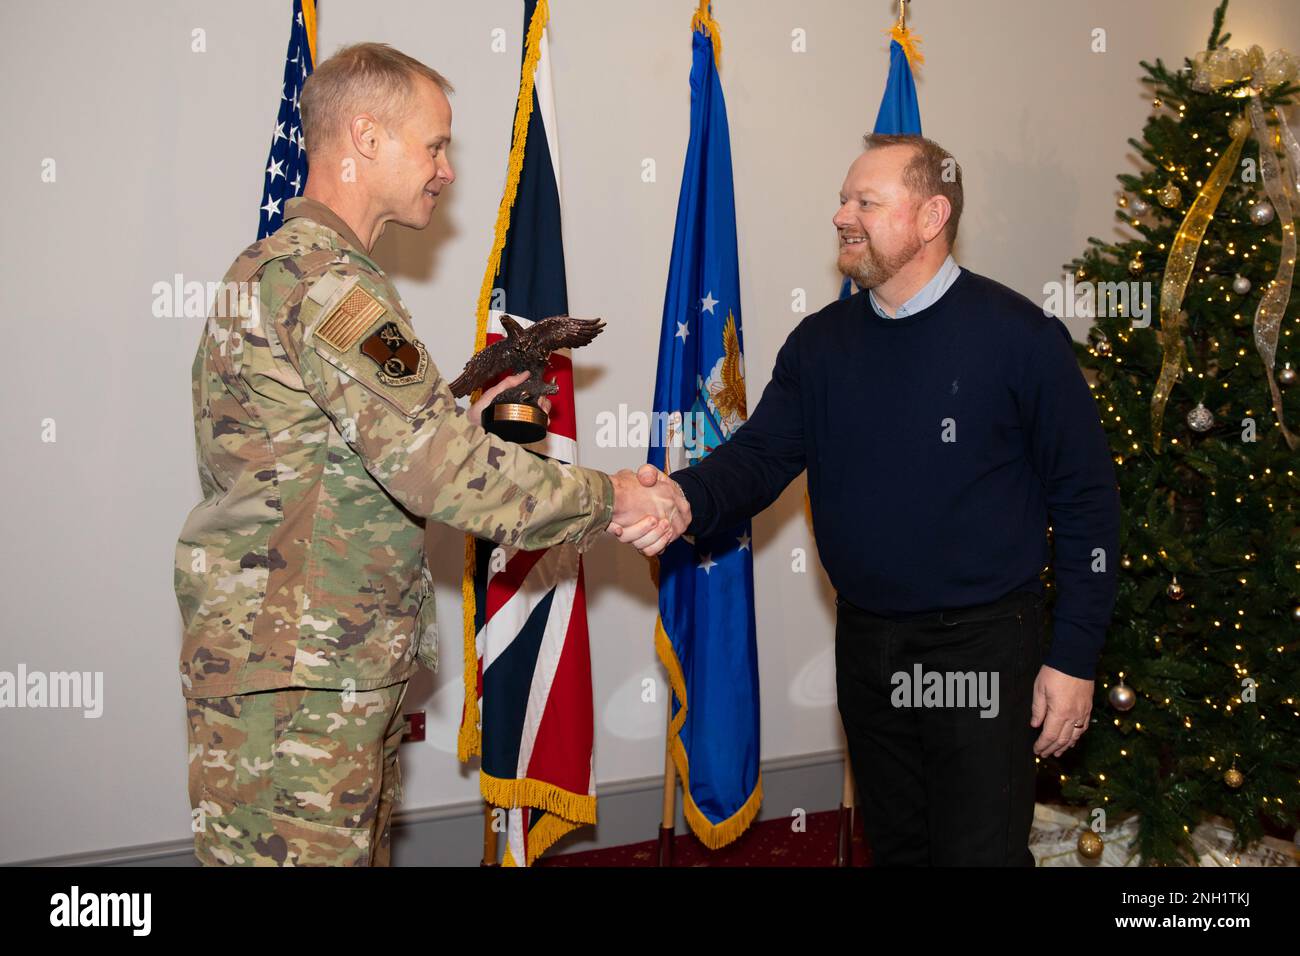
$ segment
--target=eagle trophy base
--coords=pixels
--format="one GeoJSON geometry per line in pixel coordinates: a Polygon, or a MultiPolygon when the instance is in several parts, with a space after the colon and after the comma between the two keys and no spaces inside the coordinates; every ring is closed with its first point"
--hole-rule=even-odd
{"type": "Polygon", "coordinates": [[[520,444],[529,444],[543,439],[547,435],[548,415],[540,407],[530,404],[518,402],[492,403],[487,410],[483,427],[488,431],[507,441],[520,444]]]}

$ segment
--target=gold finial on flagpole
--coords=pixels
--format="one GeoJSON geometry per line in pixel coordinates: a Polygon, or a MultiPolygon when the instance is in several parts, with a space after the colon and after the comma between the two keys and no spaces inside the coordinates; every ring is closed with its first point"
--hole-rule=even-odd
{"type": "Polygon", "coordinates": [[[917,47],[921,38],[909,31],[906,25],[907,4],[909,0],[899,0],[899,14],[897,23],[885,33],[900,44],[906,56],[910,66],[915,67],[924,63],[924,58],[917,47]]]}

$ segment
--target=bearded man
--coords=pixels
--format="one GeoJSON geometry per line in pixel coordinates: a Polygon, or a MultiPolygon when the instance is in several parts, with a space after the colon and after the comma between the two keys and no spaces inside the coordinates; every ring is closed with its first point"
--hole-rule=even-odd
{"type": "Polygon", "coordinates": [[[838,703],[875,865],[1035,865],[1027,844],[1034,806],[1035,755],[1058,755],[1077,743],[1089,724],[1096,665],[1115,602],[1120,500],[1108,444],[1065,326],[1021,294],[956,264],[951,254],[963,203],[962,171],[948,151],[922,136],[868,135],[843,184],[834,221],[840,240],[838,267],[860,290],[800,321],[779,352],[770,382],[749,421],[696,466],[674,472],[693,514],[686,534],[704,535],[745,521],[771,504],[805,467],[819,556],[837,593],[836,652],[838,703]],[[1054,538],[1055,599],[1048,643],[1043,573],[1050,561],[1049,520],[1054,538]]]}

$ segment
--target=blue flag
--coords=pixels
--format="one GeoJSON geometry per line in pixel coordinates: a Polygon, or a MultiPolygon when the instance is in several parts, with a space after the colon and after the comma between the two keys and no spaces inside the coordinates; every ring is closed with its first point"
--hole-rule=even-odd
{"type": "MultiPolygon", "coordinates": [[[[749,522],[693,542],[680,537],[660,555],[656,650],[668,673],[672,695],[668,747],[683,785],[684,815],[693,832],[709,848],[720,848],[743,833],[761,804],[759,691],[749,522]]],[[[692,20],[691,121],[663,314],[649,462],[671,473],[707,456],[747,420],[732,167],[727,116],[715,58],[720,45],[716,24],[702,8],[692,20]]]]}
{"type": "MultiPolygon", "coordinates": [[[[878,112],[873,132],[879,134],[906,134],[921,135],[922,131],[917,95],[909,57],[918,56],[913,45],[917,38],[908,32],[905,27],[895,26],[890,45],[890,63],[886,86],[878,112]],[[911,53],[904,49],[900,39],[907,44],[911,53]]],[[[846,276],[842,284],[840,299],[848,298],[852,293],[852,281],[846,276]]]]}
{"type": "Polygon", "coordinates": [[[273,132],[264,181],[263,202],[260,208],[258,240],[274,232],[282,225],[284,202],[301,194],[307,178],[307,160],[299,106],[303,84],[314,68],[315,50],[315,0],[293,0],[293,17],[276,126],[273,132]]]}

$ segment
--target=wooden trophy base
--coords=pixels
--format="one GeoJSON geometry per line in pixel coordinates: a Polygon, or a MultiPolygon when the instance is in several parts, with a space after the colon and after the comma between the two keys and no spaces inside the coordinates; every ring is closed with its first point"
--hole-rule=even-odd
{"type": "Polygon", "coordinates": [[[488,431],[512,443],[527,444],[541,440],[547,435],[548,415],[537,406],[524,403],[508,403],[489,405],[483,426],[488,431]]]}

